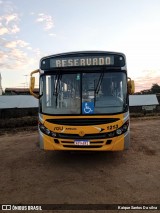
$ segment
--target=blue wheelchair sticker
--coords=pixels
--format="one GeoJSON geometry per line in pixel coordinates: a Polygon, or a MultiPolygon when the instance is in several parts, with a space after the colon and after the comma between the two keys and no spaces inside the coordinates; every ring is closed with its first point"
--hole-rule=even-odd
{"type": "Polygon", "coordinates": [[[85,114],[93,114],[94,112],[94,102],[83,102],[82,105],[82,113],[85,114]]]}

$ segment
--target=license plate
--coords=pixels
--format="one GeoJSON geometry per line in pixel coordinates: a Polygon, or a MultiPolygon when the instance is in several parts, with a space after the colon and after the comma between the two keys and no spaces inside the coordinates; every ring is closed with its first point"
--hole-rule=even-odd
{"type": "Polygon", "coordinates": [[[88,140],[75,140],[74,143],[74,145],[83,146],[81,145],[86,146],[90,145],[90,141],[88,140]]]}

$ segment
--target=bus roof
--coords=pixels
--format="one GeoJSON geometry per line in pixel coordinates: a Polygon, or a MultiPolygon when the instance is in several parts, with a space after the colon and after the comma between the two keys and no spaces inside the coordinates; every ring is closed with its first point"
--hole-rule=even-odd
{"type": "Polygon", "coordinates": [[[121,56],[125,57],[125,54],[120,52],[106,51],[100,51],[96,50],[98,51],[79,51],[69,52],[54,54],[42,57],[41,60],[52,57],[60,57],[65,56],[63,57],[67,56],[80,55],[82,56],[83,55],[100,55],[98,54],[102,55],[100,54],[109,55],[123,55],[121,56]]]}

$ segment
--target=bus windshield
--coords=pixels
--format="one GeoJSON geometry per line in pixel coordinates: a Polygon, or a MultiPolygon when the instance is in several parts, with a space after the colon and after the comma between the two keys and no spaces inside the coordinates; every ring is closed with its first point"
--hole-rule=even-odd
{"type": "Polygon", "coordinates": [[[40,108],[41,112],[45,114],[56,115],[70,115],[74,114],[78,115],[97,114],[106,114],[121,113],[125,110],[127,103],[127,86],[126,73],[121,71],[122,72],[112,71],[92,72],[68,72],[62,72],[58,74],[47,74],[40,76],[40,108]]]}

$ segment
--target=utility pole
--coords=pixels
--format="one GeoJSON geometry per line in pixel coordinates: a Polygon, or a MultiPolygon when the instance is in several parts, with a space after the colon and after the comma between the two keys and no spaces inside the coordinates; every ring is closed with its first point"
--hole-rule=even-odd
{"type": "Polygon", "coordinates": [[[25,88],[28,88],[28,75],[27,74],[23,76],[25,76],[25,88]]]}
{"type": "Polygon", "coordinates": [[[0,95],[4,94],[3,93],[2,86],[2,77],[0,72],[0,95]]]}

